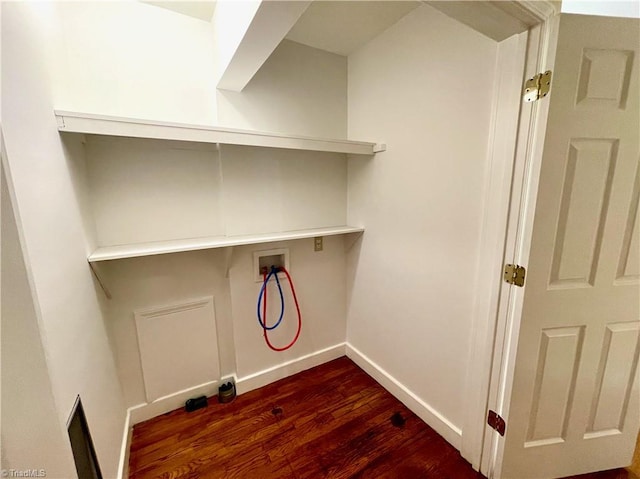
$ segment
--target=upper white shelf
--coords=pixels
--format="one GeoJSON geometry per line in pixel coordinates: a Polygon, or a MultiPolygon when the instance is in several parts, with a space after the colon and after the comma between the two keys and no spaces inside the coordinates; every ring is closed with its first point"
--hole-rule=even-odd
{"type": "Polygon", "coordinates": [[[385,150],[386,146],[374,143],[334,139],[327,139],[243,130],[216,127],[124,118],[55,110],[59,132],[81,133],[99,135],[172,140],[206,143],[215,143],[262,147],[369,155],[385,150]]]}
{"type": "Polygon", "coordinates": [[[337,226],[264,234],[229,236],[217,236],[175,240],[100,247],[87,258],[90,263],[120,259],[189,251],[237,246],[287,240],[301,239],[322,236],[328,236],[363,232],[364,228],[348,226],[337,226]]]}

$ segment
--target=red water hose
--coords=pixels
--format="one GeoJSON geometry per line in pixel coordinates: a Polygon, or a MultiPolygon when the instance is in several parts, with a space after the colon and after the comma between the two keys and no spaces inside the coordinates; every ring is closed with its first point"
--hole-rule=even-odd
{"type": "MultiPolygon", "coordinates": [[[[278,270],[284,272],[287,277],[291,290],[297,312],[298,322],[297,331],[295,336],[289,344],[281,348],[275,347],[270,341],[268,337],[268,330],[263,327],[263,336],[268,347],[273,350],[279,352],[284,351],[290,348],[295,344],[299,337],[301,330],[302,323],[301,314],[293,282],[289,273],[284,267],[280,267],[278,270]]],[[[263,273],[264,288],[263,309],[263,317],[264,325],[267,325],[266,315],[267,307],[267,274],[265,270],[263,273]]]]}

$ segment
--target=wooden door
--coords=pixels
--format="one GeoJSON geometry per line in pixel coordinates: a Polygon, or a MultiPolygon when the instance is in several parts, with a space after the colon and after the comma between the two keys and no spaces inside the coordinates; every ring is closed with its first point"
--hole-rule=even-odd
{"type": "Polygon", "coordinates": [[[638,361],[640,318],[640,257],[638,199],[640,190],[639,151],[640,134],[638,68],[640,39],[639,20],[562,14],[561,18],[547,127],[515,365],[500,476],[504,479],[553,478],[629,465],[639,427],[638,361]]]}

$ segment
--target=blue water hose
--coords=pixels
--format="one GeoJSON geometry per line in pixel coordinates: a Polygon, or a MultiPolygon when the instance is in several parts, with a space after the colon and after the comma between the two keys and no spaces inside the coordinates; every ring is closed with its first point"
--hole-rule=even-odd
{"type": "Polygon", "coordinates": [[[283,293],[281,285],[278,278],[277,269],[275,266],[272,266],[270,272],[265,278],[258,297],[257,308],[257,318],[260,325],[264,330],[271,330],[275,329],[279,326],[282,321],[284,314],[284,309],[285,305],[283,293]],[[261,308],[262,302],[268,282],[272,275],[275,275],[277,285],[281,301],[281,309],[278,321],[274,325],[270,327],[265,324],[261,315],[261,308]]]}

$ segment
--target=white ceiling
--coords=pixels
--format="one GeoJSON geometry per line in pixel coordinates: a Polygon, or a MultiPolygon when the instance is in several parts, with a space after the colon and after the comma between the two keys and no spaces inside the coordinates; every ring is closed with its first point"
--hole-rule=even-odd
{"type": "Polygon", "coordinates": [[[160,7],[198,19],[206,21],[211,21],[215,7],[215,0],[183,1],[178,0],[170,1],[156,1],[142,0],[142,3],[144,3],[160,7]]]}
{"type": "Polygon", "coordinates": [[[417,1],[403,1],[399,0],[391,1],[341,1],[316,0],[310,5],[287,35],[287,39],[316,48],[342,55],[348,55],[388,28],[412,10],[421,4],[417,1]]]}
{"type": "MultiPolygon", "coordinates": [[[[285,37],[290,40],[309,46],[342,55],[348,55],[388,28],[412,10],[420,5],[421,1],[389,0],[315,0],[307,9],[285,37]]],[[[145,3],[166,9],[195,18],[207,21],[211,20],[215,7],[215,0],[176,0],[170,1],[140,0],[145,3]]]]}

